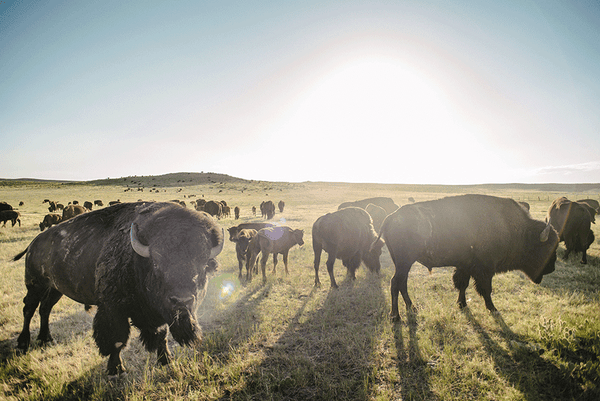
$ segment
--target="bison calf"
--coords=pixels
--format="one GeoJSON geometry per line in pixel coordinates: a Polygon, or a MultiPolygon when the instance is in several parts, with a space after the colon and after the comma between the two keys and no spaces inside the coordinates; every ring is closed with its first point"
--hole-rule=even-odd
{"type": "MultiPolygon", "coordinates": [[[[250,263],[248,269],[250,273],[260,251],[261,255],[261,268],[263,279],[266,283],[266,264],[269,254],[273,253],[273,269],[272,273],[276,273],[276,266],[278,262],[277,255],[282,253],[286,275],[289,274],[288,267],[288,255],[290,248],[297,244],[301,246],[304,244],[303,237],[303,230],[295,229],[285,226],[278,226],[260,229],[250,242],[248,251],[250,259],[250,263]]],[[[249,276],[247,281],[251,281],[251,276],[249,276]]]]}
{"type": "Polygon", "coordinates": [[[560,241],[564,241],[566,249],[565,258],[566,260],[571,252],[582,252],[581,264],[587,264],[587,250],[594,241],[594,235],[591,229],[591,224],[593,216],[592,208],[586,203],[580,202],[573,202],[564,197],[562,197],[553,201],[547,213],[546,221],[556,229],[559,235],[560,241]]]}
{"type": "Polygon", "coordinates": [[[379,272],[380,268],[380,257],[383,244],[374,230],[371,217],[363,208],[349,207],[325,215],[318,218],[313,225],[312,234],[314,256],[315,286],[321,286],[318,274],[321,254],[324,249],[329,255],[326,263],[332,288],[338,287],[334,277],[333,268],[336,259],[341,259],[343,264],[347,269],[348,276],[354,280],[356,270],[363,261],[370,271],[379,272]]]}
{"type": "Polygon", "coordinates": [[[59,224],[62,220],[62,216],[58,214],[54,213],[50,213],[45,216],[43,221],[39,224],[40,230],[40,231],[44,231],[44,229],[49,228],[54,225],[59,224]]]}
{"type": "Polygon", "coordinates": [[[239,265],[239,275],[238,277],[241,281],[242,277],[243,262],[246,261],[246,268],[247,272],[246,276],[246,280],[250,282],[251,274],[250,269],[250,265],[254,265],[254,263],[250,261],[250,254],[248,251],[249,244],[251,240],[257,233],[257,231],[253,229],[243,229],[238,232],[235,240],[236,246],[236,253],[239,265]]]}

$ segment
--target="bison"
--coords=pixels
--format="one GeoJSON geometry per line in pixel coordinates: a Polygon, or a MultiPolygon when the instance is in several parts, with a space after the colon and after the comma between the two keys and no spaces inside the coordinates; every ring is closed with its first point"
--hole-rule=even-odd
{"type": "Polygon", "coordinates": [[[275,213],[275,206],[273,202],[269,200],[261,203],[260,207],[262,216],[266,219],[271,219],[274,217],[275,213]]]}
{"type": "Polygon", "coordinates": [[[73,217],[86,212],[86,210],[83,206],[77,205],[69,205],[63,209],[62,218],[63,222],[73,217]]]}
{"type": "Polygon", "coordinates": [[[3,222],[3,227],[6,227],[6,223],[7,221],[11,221],[12,225],[13,228],[17,222],[19,223],[19,227],[21,226],[20,215],[19,211],[13,210],[3,210],[1,211],[0,212],[0,222],[3,222]]]}
{"type": "Polygon", "coordinates": [[[102,200],[94,200],[94,205],[98,206],[102,206],[101,207],[105,205],[103,204],[102,200]]]}
{"type": "Polygon", "coordinates": [[[13,209],[12,205],[8,204],[7,202],[1,201],[0,204],[0,211],[9,210],[13,210],[13,209]]]}
{"type": "Polygon", "coordinates": [[[83,206],[85,206],[83,207],[89,210],[92,210],[93,206],[93,203],[90,201],[85,201],[83,206]]]}
{"type": "Polygon", "coordinates": [[[343,264],[347,269],[348,276],[354,280],[356,270],[363,261],[368,269],[378,273],[380,269],[380,256],[384,242],[377,238],[377,234],[374,230],[371,217],[363,208],[349,207],[319,217],[312,226],[312,239],[314,255],[315,283],[316,288],[321,285],[318,274],[321,254],[324,249],[329,255],[326,263],[332,288],[338,287],[334,277],[333,268],[336,259],[341,259],[343,264]]]}
{"type": "Polygon", "coordinates": [[[254,261],[250,263],[250,254],[248,254],[248,247],[251,240],[257,233],[257,230],[253,229],[241,229],[237,234],[235,242],[236,244],[236,253],[238,261],[239,267],[239,273],[238,277],[241,281],[242,277],[243,262],[246,261],[246,268],[247,272],[246,276],[246,280],[250,282],[251,274],[249,270],[251,265],[254,266],[254,261]]]}
{"type": "Polygon", "coordinates": [[[203,206],[203,210],[207,213],[214,217],[220,218],[222,214],[222,205],[219,201],[212,201],[205,202],[207,203],[203,206]]]}
{"type": "Polygon", "coordinates": [[[283,213],[285,205],[285,202],[282,200],[281,199],[278,203],[278,208],[281,214],[282,213],[283,213]]]}
{"type": "Polygon", "coordinates": [[[382,224],[388,214],[385,209],[384,209],[379,206],[369,203],[365,208],[366,212],[372,217],[373,226],[376,232],[379,232],[382,224]]]}
{"type": "Polygon", "coordinates": [[[240,209],[237,205],[236,207],[235,205],[234,210],[235,219],[238,220],[240,216],[240,209]]]}
{"type": "MultiPolygon", "coordinates": [[[[303,230],[297,229],[295,230],[286,226],[278,226],[274,227],[269,227],[261,229],[251,240],[248,249],[250,264],[247,268],[250,273],[259,252],[261,253],[261,266],[263,281],[266,282],[266,264],[269,254],[273,253],[273,263],[274,265],[272,273],[276,273],[277,255],[282,253],[286,275],[289,274],[288,267],[288,255],[290,248],[297,244],[301,246],[304,244],[303,237],[303,230]]],[[[251,281],[251,274],[248,280],[251,281]]]]}
{"type": "Polygon", "coordinates": [[[237,235],[240,230],[245,229],[253,229],[258,231],[263,228],[271,227],[275,226],[271,223],[256,222],[258,223],[242,223],[236,226],[228,228],[228,231],[230,235],[229,241],[236,242],[237,235]]]}
{"type": "Polygon", "coordinates": [[[140,338],[148,351],[156,351],[159,364],[167,364],[172,359],[166,340],[169,331],[177,342],[183,345],[199,343],[201,331],[195,319],[195,311],[199,300],[203,299],[208,272],[217,265],[214,259],[222,250],[224,241],[222,230],[211,217],[171,203],[139,203],[122,204],[79,215],[38,235],[24,251],[14,257],[16,261],[25,254],[25,284],[27,288],[23,310],[24,320],[23,329],[17,340],[19,350],[26,352],[30,343],[30,321],[39,304],[41,321],[38,340],[44,343],[52,341],[48,323],[51,310],[63,295],[86,305],[97,305],[97,311],[93,321],[93,337],[102,355],[109,356],[107,372],[111,377],[125,372],[120,353],[127,343],[130,333],[130,322],[140,330],[140,338]]]}
{"type": "Polygon", "coordinates": [[[591,222],[595,224],[595,218],[596,214],[600,213],[600,209],[599,202],[595,200],[591,199],[584,199],[582,200],[578,200],[577,202],[585,206],[588,210],[591,216],[591,222]]]}
{"type": "Polygon", "coordinates": [[[482,296],[489,311],[497,312],[491,298],[493,276],[497,273],[515,270],[523,271],[532,281],[539,284],[544,275],[554,272],[558,242],[558,235],[551,225],[533,219],[515,200],[483,195],[463,195],[405,205],[387,217],[382,226],[381,233],[395,266],[395,273],[391,281],[392,310],[390,315],[394,319],[399,319],[398,304],[398,292],[402,294],[407,309],[412,309],[412,302],[407,291],[408,274],[414,262],[418,261],[430,270],[434,267],[455,266],[453,278],[455,287],[459,290],[458,303],[461,308],[466,306],[466,292],[471,276],[474,280],[477,292],[482,296]]]}
{"type": "Polygon", "coordinates": [[[589,205],[582,203],[569,201],[565,196],[554,200],[549,209],[547,214],[546,221],[556,229],[559,235],[560,241],[565,241],[566,252],[564,257],[567,258],[571,252],[582,252],[581,264],[587,264],[587,250],[594,240],[594,235],[591,229],[591,223],[592,217],[589,210],[589,205]]]}
{"type": "Polygon", "coordinates": [[[398,209],[398,205],[396,205],[392,199],[387,197],[374,197],[352,202],[344,202],[338,206],[338,210],[348,207],[358,207],[364,209],[370,203],[378,206],[382,208],[389,214],[393,212],[398,209]]]}
{"type": "Polygon", "coordinates": [[[43,221],[39,224],[40,230],[40,231],[44,231],[46,228],[50,228],[51,226],[59,224],[62,220],[62,216],[58,214],[54,213],[49,213],[44,217],[43,221]]]}

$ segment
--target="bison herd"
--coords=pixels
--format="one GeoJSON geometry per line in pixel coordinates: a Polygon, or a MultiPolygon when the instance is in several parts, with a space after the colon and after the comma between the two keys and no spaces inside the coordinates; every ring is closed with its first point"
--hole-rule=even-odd
{"type": "MultiPolygon", "coordinates": [[[[195,318],[196,307],[204,296],[208,275],[217,268],[216,256],[224,249],[224,231],[216,221],[230,215],[230,208],[225,201],[193,201],[193,210],[178,202],[155,202],[115,203],[108,207],[92,211],[92,206],[103,206],[102,201],[86,202],[82,207],[74,202],[66,207],[48,200],[51,210],[39,225],[41,232],[14,260],[25,256],[24,324],[17,341],[17,349],[26,353],[30,343],[29,323],[38,306],[42,321],[37,339],[44,343],[52,340],[48,323],[51,310],[63,295],[83,304],[98,306],[93,323],[93,337],[102,355],[108,356],[107,374],[115,376],[125,372],[120,352],[128,342],[131,323],[139,329],[142,342],[150,352],[156,352],[159,364],[166,364],[172,359],[167,343],[168,332],[183,346],[200,342],[201,330],[195,318]]],[[[498,273],[519,269],[536,284],[555,270],[557,245],[564,240],[566,249],[565,258],[572,252],[582,253],[581,263],[587,263],[586,251],[595,239],[590,227],[600,209],[596,200],[569,201],[565,198],[556,199],[550,206],[545,221],[533,220],[526,204],[507,198],[483,195],[461,195],[397,206],[391,198],[378,197],[340,204],[337,210],[318,217],[312,226],[312,247],[314,254],[314,287],[320,287],[319,270],[322,252],[328,253],[326,264],[331,288],[338,288],[333,271],[337,258],[345,267],[351,280],[362,262],[373,273],[380,272],[383,246],[387,248],[395,268],[390,287],[392,299],[391,318],[399,319],[398,299],[401,294],[408,311],[414,307],[407,291],[408,275],[413,264],[419,262],[431,271],[433,267],[454,266],[453,282],[458,292],[458,306],[466,307],[466,290],[471,279],[489,311],[497,312],[491,298],[493,276],[498,273]]],[[[304,243],[304,230],[267,222],[249,222],[228,228],[229,240],[235,244],[240,280],[250,282],[260,266],[264,283],[268,258],[273,255],[273,274],[281,253],[287,276],[289,250],[304,243]]],[[[20,222],[18,212],[4,202],[0,202],[0,221],[20,222]]],[[[261,215],[268,220],[274,217],[276,205],[271,200],[260,204],[261,215]]],[[[281,200],[277,205],[281,214],[286,204],[281,200]]],[[[239,218],[240,208],[234,207],[235,219],[239,218]]]]}

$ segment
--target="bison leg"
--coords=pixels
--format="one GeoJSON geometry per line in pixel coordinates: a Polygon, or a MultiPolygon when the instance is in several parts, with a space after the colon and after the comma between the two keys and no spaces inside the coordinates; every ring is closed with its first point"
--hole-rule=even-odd
{"type": "Polygon", "coordinates": [[[278,262],[278,258],[277,257],[278,253],[273,253],[273,267],[272,274],[276,274],[276,267],[278,262]]]}
{"type": "Polygon", "coordinates": [[[269,253],[262,252],[261,255],[261,268],[263,280],[263,282],[266,282],[267,281],[266,276],[266,264],[268,259],[269,253]]]}
{"type": "Polygon", "coordinates": [[[456,269],[453,276],[453,280],[455,287],[459,290],[459,294],[457,302],[460,308],[464,308],[467,306],[466,299],[466,290],[469,284],[470,278],[470,274],[466,272],[462,269],[456,269]]]}
{"type": "Polygon", "coordinates": [[[241,282],[242,276],[242,275],[244,255],[238,252],[237,255],[238,262],[239,266],[239,273],[238,278],[241,282]]]}
{"type": "Polygon", "coordinates": [[[329,251],[327,262],[326,261],[327,269],[328,273],[330,277],[331,288],[338,288],[338,286],[335,280],[333,269],[334,264],[336,259],[336,255],[335,251],[331,251],[330,253],[329,251]]]}
{"type": "Polygon", "coordinates": [[[321,286],[321,282],[320,282],[318,273],[319,271],[319,267],[322,251],[322,246],[318,245],[313,242],[314,259],[315,281],[315,287],[319,287],[321,286]]]}
{"type": "Polygon", "coordinates": [[[407,290],[407,282],[408,274],[413,263],[395,263],[395,273],[391,280],[391,286],[392,308],[390,316],[393,320],[398,320],[400,319],[398,307],[398,293],[401,292],[407,310],[413,309],[413,305],[407,290]]]}
{"type": "Polygon", "coordinates": [[[477,291],[483,298],[485,302],[486,308],[491,312],[496,314],[497,310],[493,303],[491,298],[492,286],[492,276],[475,276],[474,279],[475,283],[475,287],[477,291]]]}
{"type": "Polygon", "coordinates": [[[140,337],[147,350],[150,352],[157,351],[157,362],[162,365],[167,365],[171,360],[171,354],[168,348],[167,339],[168,330],[166,326],[162,326],[164,327],[156,329],[151,328],[147,329],[142,329],[140,332],[140,337]]]}
{"type": "Polygon", "coordinates": [[[17,340],[17,348],[23,352],[27,352],[30,342],[30,322],[41,300],[41,295],[45,289],[41,289],[32,285],[27,285],[28,292],[23,300],[24,304],[23,311],[24,321],[22,331],[17,340]]]}
{"type": "Polygon", "coordinates": [[[288,254],[289,250],[285,250],[287,251],[284,251],[282,255],[283,255],[283,261],[284,263],[286,276],[289,275],[288,266],[288,254]]]}
{"type": "Polygon", "coordinates": [[[107,372],[109,376],[116,376],[125,372],[120,354],[122,349],[126,346],[129,337],[130,327],[128,317],[114,310],[107,310],[107,306],[100,304],[93,322],[93,336],[98,347],[101,355],[109,357],[107,368],[107,372]]]}
{"type": "Polygon", "coordinates": [[[53,340],[50,334],[49,327],[49,316],[54,305],[59,301],[63,294],[53,288],[45,294],[46,295],[42,298],[39,310],[41,323],[38,338],[39,342],[45,343],[52,342],[53,340]]]}

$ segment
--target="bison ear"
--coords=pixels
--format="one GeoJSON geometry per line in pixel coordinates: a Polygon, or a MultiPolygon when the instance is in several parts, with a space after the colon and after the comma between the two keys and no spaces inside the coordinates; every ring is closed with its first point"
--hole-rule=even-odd
{"type": "Polygon", "coordinates": [[[130,229],[130,239],[132,247],[137,254],[145,258],[149,258],[150,256],[149,246],[142,244],[139,240],[137,236],[137,224],[132,222],[130,229]]]}
{"type": "Polygon", "coordinates": [[[540,240],[541,242],[545,242],[548,240],[551,227],[550,223],[548,222],[546,226],[540,235],[540,240]]]}

